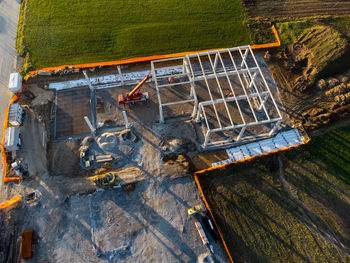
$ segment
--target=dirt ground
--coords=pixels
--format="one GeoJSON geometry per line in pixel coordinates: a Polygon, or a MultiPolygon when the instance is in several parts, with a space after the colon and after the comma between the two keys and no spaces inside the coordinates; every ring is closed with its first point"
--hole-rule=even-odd
{"type": "MultiPolygon", "coordinates": [[[[214,254],[202,242],[193,223],[195,219],[187,214],[187,209],[199,204],[204,207],[198,190],[195,184],[187,157],[179,154],[188,150],[196,151],[196,146],[185,144],[188,133],[181,134],[182,125],[188,128],[188,123],[169,125],[168,129],[158,127],[153,121],[147,124],[131,117],[132,129],[139,138],[135,150],[127,158],[128,164],[137,168],[137,174],[132,174],[131,170],[123,174],[125,181],[131,182],[129,178],[137,178],[134,189],[129,192],[119,186],[103,190],[86,179],[95,172],[88,172],[79,167],[79,150],[81,139],[77,138],[48,142],[49,122],[37,112],[41,107],[28,107],[22,131],[23,141],[21,154],[16,157],[30,173],[19,184],[8,183],[1,192],[1,199],[5,200],[15,195],[27,196],[35,191],[36,199],[33,203],[24,202],[8,214],[7,229],[16,235],[27,229],[34,229],[36,234],[33,258],[25,262],[228,262],[221,243],[212,241],[214,254]],[[174,136],[178,137],[178,141],[173,141],[174,136]]],[[[19,248],[12,245],[12,248],[18,256],[19,248]]],[[[190,135],[194,132],[193,127],[189,129],[190,135]]]]}
{"type": "Polygon", "coordinates": [[[310,130],[323,126],[335,121],[349,117],[350,89],[350,70],[345,68],[343,72],[335,76],[331,76],[326,78],[317,78],[314,84],[307,83],[311,78],[315,79],[314,66],[311,61],[312,55],[308,49],[304,47],[299,43],[295,43],[290,46],[295,46],[299,45],[299,48],[289,48],[284,52],[272,52],[268,63],[274,79],[279,87],[282,102],[281,107],[283,112],[285,112],[289,115],[296,125],[301,124],[307,129],[310,130]]]}
{"type": "MultiPolygon", "coordinates": [[[[160,180],[148,174],[148,179],[138,183],[132,192],[124,192],[121,188],[99,191],[89,195],[61,195],[58,199],[47,192],[42,191],[42,197],[38,206],[34,208],[25,208],[20,211],[15,209],[11,216],[17,218],[17,224],[22,229],[35,229],[38,236],[38,242],[34,247],[34,257],[26,262],[82,262],[195,262],[204,254],[209,254],[208,248],[203,246],[194,226],[192,218],[188,216],[186,210],[191,206],[200,203],[200,198],[193,180],[191,176],[168,180],[169,179],[160,180]]],[[[226,262],[226,258],[222,254],[221,248],[217,245],[215,253],[216,262],[226,262]]]]}
{"type": "Polygon", "coordinates": [[[249,15],[250,16],[255,18],[259,17],[272,18],[299,17],[308,17],[322,15],[345,15],[350,13],[350,5],[349,1],[318,0],[303,0],[299,1],[287,0],[280,1],[270,0],[243,0],[243,2],[249,15]]]}

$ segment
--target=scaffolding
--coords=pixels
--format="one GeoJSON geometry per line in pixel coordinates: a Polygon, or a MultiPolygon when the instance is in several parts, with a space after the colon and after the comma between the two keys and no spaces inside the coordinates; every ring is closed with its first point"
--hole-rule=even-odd
{"type": "Polygon", "coordinates": [[[191,117],[195,120],[204,124],[203,134],[204,138],[203,148],[233,145],[248,141],[272,136],[277,130],[282,120],[282,116],[266,80],[250,46],[243,46],[234,48],[217,50],[187,55],[183,57],[151,61],[152,77],[156,87],[159,105],[160,122],[164,124],[164,117],[163,108],[172,105],[186,103],[191,103],[193,107],[191,117]],[[187,99],[162,103],[166,99],[161,97],[161,89],[174,89],[181,85],[190,85],[189,95],[187,99]],[[160,74],[162,69],[157,67],[160,63],[175,63],[182,69],[173,74],[165,75],[160,74]],[[250,128],[260,126],[255,133],[247,132],[250,128]],[[200,96],[196,97],[200,90],[200,96]]]}

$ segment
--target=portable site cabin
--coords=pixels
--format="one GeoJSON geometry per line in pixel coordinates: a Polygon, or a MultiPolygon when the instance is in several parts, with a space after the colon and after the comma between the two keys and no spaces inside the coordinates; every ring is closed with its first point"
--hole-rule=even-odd
{"type": "Polygon", "coordinates": [[[17,103],[12,103],[9,108],[8,121],[12,126],[19,126],[22,124],[23,108],[17,103]]]}
{"type": "Polygon", "coordinates": [[[21,145],[20,132],[16,127],[7,127],[5,131],[5,138],[4,147],[10,152],[18,150],[20,145],[21,145]]]}
{"type": "Polygon", "coordinates": [[[12,73],[10,74],[9,85],[9,90],[14,93],[16,93],[21,90],[22,86],[22,78],[20,74],[18,73],[12,73]]]}

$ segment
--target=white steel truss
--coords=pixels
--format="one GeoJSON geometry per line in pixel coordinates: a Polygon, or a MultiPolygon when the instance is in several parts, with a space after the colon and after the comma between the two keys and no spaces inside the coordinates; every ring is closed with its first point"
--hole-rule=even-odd
{"type": "Polygon", "coordinates": [[[159,108],[160,122],[164,124],[163,107],[178,104],[191,102],[193,105],[192,118],[199,122],[203,121],[205,126],[203,148],[233,145],[244,141],[248,141],[259,138],[272,136],[278,128],[282,120],[282,116],[268,84],[250,46],[243,46],[234,48],[217,50],[187,55],[183,57],[151,61],[152,73],[152,77],[156,87],[159,104],[159,108]],[[190,84],[190,93],[189,99],[163,103],[162,100],[160,90],[165,88],[174,87],[187,84],[190,84]],[[176,73],[168,75],[162,75],[157,73],[157,64],[177,61],[182,70],[176,73]],[[266,125],[269,124],[269,131],[256,134],[253,136],[246,134],[246,129],[253,126],[262,125],[266,125]],[[210,137],[213,133],[217,133],[236,130],[240,130],[235,137],[228,137],[223,140],[216,140],[210,137]],[[196,92],[196,84],[203,83],[207,92],[206,99],[199,101],[196,92]],[[214,119],[217,125],[213,125],[209,120],[208,113],[206,107],[213,109],[213,116],[209,119],[214,119]],[[240,121],[234,121],[232,107],[231,102],[237,110],[240,121]],[[223,87],[223,81],[228,84],[229,96],[223,87]],[[238,85],[242,94],[238,94],[234,85],[238,85]],[[246,112],[251,112],[252,118],[248,118],[246,112]],[[238,83],[234,84],[233,77],[238,79],[238,83]],[[228,116],[224,122],[222,118],[222,115],[228,116]],[[274,116],[270,116],[271,110],[275,113],[274,116]],[[171,78],[178,80],[172,83],[171,78]],[[266,104],[269,99],[269,103],[268,108],[266,104]],[[170,81],[166,82],[169,77],[170,81]]]}

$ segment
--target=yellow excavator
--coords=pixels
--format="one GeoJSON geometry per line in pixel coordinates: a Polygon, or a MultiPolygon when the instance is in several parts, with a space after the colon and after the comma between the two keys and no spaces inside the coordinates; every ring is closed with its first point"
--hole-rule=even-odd
{"type": "Polygon", "coordinates": [[[87,179],[99,186],[106,186],[110,185],[114,183],[116,179],[116,173],[114,172],[109,172],[105,173],[93,176],[87,179]]]}

